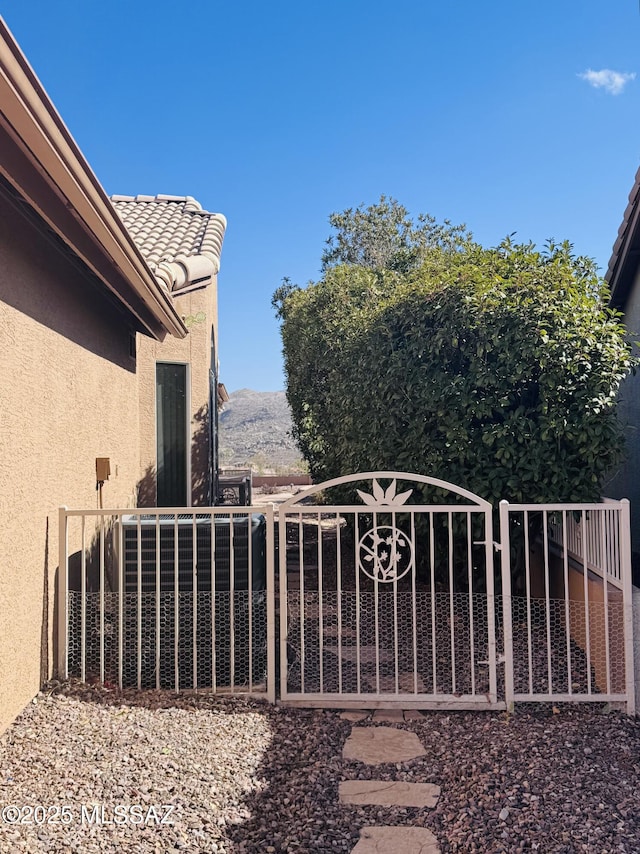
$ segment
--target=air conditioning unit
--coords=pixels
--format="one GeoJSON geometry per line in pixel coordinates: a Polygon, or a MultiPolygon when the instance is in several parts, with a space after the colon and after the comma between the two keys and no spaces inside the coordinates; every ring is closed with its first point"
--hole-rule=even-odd
{"type": "Polygon", "coordinates": [[[181,687],[210,687],[214,684],[236,686],[263,681],[266,660],[266,519],[260,514],[199,515],[146,514],[122,516],[122,534],[116,533],[116,543],[122,543],[121,570],[119,565],[112,589],[118,590],[121,573],[123,586],[123,639],[126,683],[135,684],[141,669],[145,686],[152,687],[158,683],[158,667],[161,687],[174,688],[177,672],[181,687]]]}
{"type": "MultiPolygon", "coordinates": [[[[154,515],[146,514],[140,517],[132,515],[122,517],[123,567],[124,590],[128,593],[143,592],[172,592],[177,588],[179,592],[207,592],[213,590],[218,591],[249,590],[249,536],[251,536],[251,586],[253,591],[262,591],[266,588],[265,517],[259,514],[252,514],[250,523],[247,515],[213,516],[201,516],[183,513],[177,517],[170,514],[154,515]]],[[[115,578],[114,590],[119,586],[115,578]]]]}

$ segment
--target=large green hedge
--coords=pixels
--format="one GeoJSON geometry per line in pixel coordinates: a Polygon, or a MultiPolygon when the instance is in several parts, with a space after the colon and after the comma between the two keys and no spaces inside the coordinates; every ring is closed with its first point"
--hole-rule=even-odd
{"type": "Polygon", "coordinates": [[[550,245],[543,251],[507,240],[495,249],[484,249],[466,238],[454,247],[435,246],[424,250],[415,266],[401,271],[344,264],[325,268],[322,280],[303,289],[289,286],[276,291],[275,302],[281,321],[288,398],[293,414],[295,435],[315,481],[357,471],[398,470],[429,474],[461,485],[492,501],[570,501],[598,499],[604,476],[620,461],[622,436],[615,413],[617,391],[632,362],[619,317],[606,308],[604,290],[589,260],[573,258],[569,244],[550,245]]]}

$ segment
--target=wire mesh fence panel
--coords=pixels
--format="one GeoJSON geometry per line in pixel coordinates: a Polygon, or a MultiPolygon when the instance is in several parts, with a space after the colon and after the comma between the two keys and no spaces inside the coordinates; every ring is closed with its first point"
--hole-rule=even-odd
{"type": "Polygon", "coordinates": [[[267,693],[268,623],[267,586],[273,587],[273,515],[270,507],[266,515],[227,509],[183,512],[145,511],[118,511],[96,515],[96,534],[87,537],[89,513],[69,515],[81,528],[79,540],[71,525],[66,526],[65,549],[77,549],[66,555],[66,651],[64,664],[66,675],[126,688],[186,690],[198,689],[263,695],[267,693]],[[75,575],[69,572],[69,564],[77,568],[75,575]]]}

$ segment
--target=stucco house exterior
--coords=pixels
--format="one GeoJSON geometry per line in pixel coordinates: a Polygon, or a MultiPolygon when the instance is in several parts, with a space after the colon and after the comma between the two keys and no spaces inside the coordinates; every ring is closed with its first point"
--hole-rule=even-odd
{"type": "Polygon", "coordinates": [[[192,196],[111,196],[115,210],[161,286],[169,293],[174,307],[188,331],[186,337],[168,336],[162,341],[138,333],[136,347],[139,384],[139,428],[142,477],[137,490],[137,506],[179,506],[213,504],[215,498],[217,399],[217,333],[218,329],[217,280],[226,221],[222,215],[206,212],[192,196]]]}
{"type": "Polygon", "coordinates": [[[52,674],[59,506],[116,507],[209,503],[213,497],[217,363],[217,275],[226,222],[222,215],[208,213],[191,197],[151,196],[107,196],[6,26],[0,18],[0,355],[4,372],[0,388],[0,733],[52,674]],[[108,472],[97,473],[97,459],[108,460],[108,472]]]}
{"type": "MultiPolygon", "coordinates": [[[[640,340],[640,168],[636,174],[605,277],[611,292],[610,305],[623,313],[629,339],[634,345],[634,355],[639,355],[637,344],[640,340]]],[[[619,400],[619,415],[625,431],[626,443],[626,461],[607,488],[606,493],[613,497],[629,497],[631,504],[631,528],[635,583],[640,584],[640,373],[629,375],[622,387],[619,400]]]]}

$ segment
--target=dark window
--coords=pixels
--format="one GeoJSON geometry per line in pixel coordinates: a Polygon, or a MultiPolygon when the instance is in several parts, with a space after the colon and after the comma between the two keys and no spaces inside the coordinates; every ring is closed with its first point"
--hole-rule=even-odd
{"type": "Polygon", "coordinates": [[[174,506],[187,506],[188,453],[189,449],[187,421],[187,365],[159,362],[156,366],[156,420],[157,442],[157,505],[161,507],[174,506]]]}

